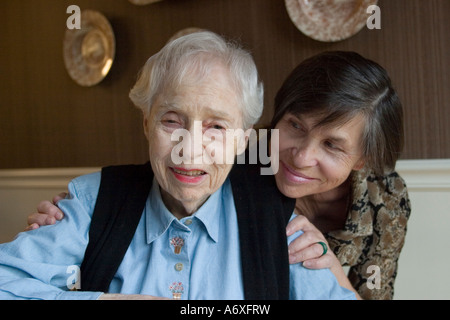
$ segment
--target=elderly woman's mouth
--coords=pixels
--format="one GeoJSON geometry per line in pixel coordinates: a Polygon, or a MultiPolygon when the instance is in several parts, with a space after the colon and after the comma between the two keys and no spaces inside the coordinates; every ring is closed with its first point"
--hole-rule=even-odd
{"type": "Polygon", "coordinates": [[[207,176],[207,172],[204,171],[199,169],[189,169],[177,167],[169,167],[170,169],[174,174],[175,178],[182,182],[189,183],[196,183],[201,181],[207,176]]]}

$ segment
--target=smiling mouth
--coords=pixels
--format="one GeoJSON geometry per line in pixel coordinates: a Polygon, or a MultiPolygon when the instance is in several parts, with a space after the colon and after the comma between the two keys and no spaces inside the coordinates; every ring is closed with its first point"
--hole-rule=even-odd
{"type": "Polygon", "coordinates": [[[301,183],[306,182],[310,182],[316,180],[318,180],[317,179],[307,176],[296,171],[286,164],[282,162],[281,161],[282,167],[283,169],[284,167],[285,176],[290,180],[294,182],[299,182],[301,183]]]}
{"type": "Polygon", "coordinates": [[[193,177],[201,176],[207,174],[206,172],[201,170],[196,169],[186,170],[188,169],[178,168],[172,167],[171,169],[176,173],[182,175],[193,177]]]}

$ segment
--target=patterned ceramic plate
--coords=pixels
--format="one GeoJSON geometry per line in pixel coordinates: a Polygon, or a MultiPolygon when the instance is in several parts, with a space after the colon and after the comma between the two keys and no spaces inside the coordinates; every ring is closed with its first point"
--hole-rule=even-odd
{"type": "Polygon", "coordinates": [[[85,10],[81,12],[81,29],[67,29],[65,35],[63,46],[63,55],[66,68],[71,78],[80,85],[88,87],[97,84],[106,77],[112,65],[115,54],[115,39],[113,30],[107,19],[99,12],[91,10],[85,10]]]}
{"type": "Polygon", "coordinates": [[[326,42],[334,42],[346,39],[354,35],[362,29],[371,13],[367,13],[367,8],[371,5],[376,5],[378,0],[285,0],[285,4],[289,15],[296,27],[306,35],[316,40],[326,42]]]}

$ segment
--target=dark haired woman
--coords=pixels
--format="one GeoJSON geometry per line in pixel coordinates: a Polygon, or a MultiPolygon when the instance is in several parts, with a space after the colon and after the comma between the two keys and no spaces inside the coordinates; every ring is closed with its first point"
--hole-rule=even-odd
{"type": "Polygon", "coordinates": [[[279,169],[275,176],[278,188],[284,195],[296,199],[296,211],[300,217],[293,220],[287,230],[311,229],[290,246],[292,262],[304,261],[304,265],[311,268],[328,267],[338,265],[351,266],[348,278],[363,299],[392,299],[399,255],[404,243],[407,222],[411,210],[406,186],[403,180],[393,169],[403,147],[403,119],[402,106],[385,70],[376,63],[352,52],[326,52],[305,60],[287,78],[275,98],[275,111],[271,126],[279,131],[279,169]],[[319,229],[325,238],[317,245],[317,238],[321,236],[309,222],[319,229]],[[323,255],[327,248],[326,242],[331,249],[328,254],[323,255]]]}

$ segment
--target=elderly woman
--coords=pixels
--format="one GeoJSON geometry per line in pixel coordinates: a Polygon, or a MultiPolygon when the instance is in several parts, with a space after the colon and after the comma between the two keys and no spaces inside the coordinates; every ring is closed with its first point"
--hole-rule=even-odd
{"type": "Polygon", "coordinates": [[[150,165],[107,167],[100,172],[77,178],[70,183],[68,198],[58,202],[66,217],[54,225],[19,234],[13,242],[0,245],[0,298],[53,299],[69,299],[126,298],[130,294],[141,294],[171,298],[192,299],[354,299],[354,293],[341,287],[329,269],[309,270],[298,264],[289,265],[287,245],[294,237],[286,238],[285,227],[293,212],[295,201],[279,195],[273,176],[260,176],[253,166],[228,163],[221,155],[237,155],[245,149],[245,139],[231,139],[222,133],[230,129],[246,131],[257,121],[262,111],[262,90],[253,60],[249,54],[208,31],[182,37],[169,43],[146,63],[129,97],[144,113],[144,131],[149,143],[150,165]],[[193,136],[199,125],[203,137],[199,147],[186,136],[181,148],[175,148],[180,142],[173,138],[178,129],[193,136]],[[81,263],[81,291],[67,291],[78,286],[75,280],[77,268],[81,263]],[[256,202],[262,192],[266,198],[256,202]]]}
{"type": "Polygon", "coordinates": [[[279,170],[275,176],[278,188],[284,195],[296,199],[296,212],[300,217],[291,222],[287,229],[302,229],[306,232],[290,246],[292,262],[304,261],[305,266],[313,268],[345,265],[350,266],[349,279],[363,299],[392,299],[399,256],[404,243],[407,223],[411,211],[406,185],[394,169],[403,146],[403,119],[402,106],[385,70],[376,63],[352,52],[327,52],[305,60],[288,76],[275,98],[275,112],[271,126],[279,130],[279,170]],[[323,248],[316,241],[325,241],[322,232],[332,250],[321,258],[323,248]],[[314,226],[321,231],[314,233],[314,226]]]}

